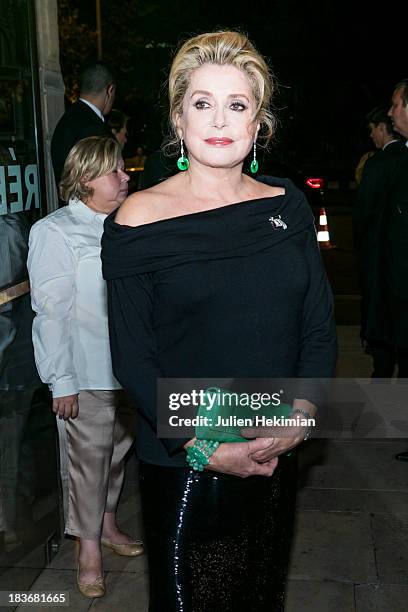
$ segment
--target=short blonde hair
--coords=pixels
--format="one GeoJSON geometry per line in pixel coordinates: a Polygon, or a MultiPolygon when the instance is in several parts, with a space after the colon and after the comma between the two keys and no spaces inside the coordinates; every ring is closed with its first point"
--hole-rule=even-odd
{"type": "Polygon", "coordinates": [[[104,136],[93,136],[82,139],[71,149],[65,162],[60,183],[59,185],[61,198],[67,202],[72,198],[77,198],[84,201],[93,196],[93,189],[85,185],[85,181],[89,181],[109,173],[116,169],[121,155],[121,149],[119,144],[114,137],[104,136]]]}
{"type": "Polygon", "coordinates": [[[233,31],[218,31],[199,35],[189,39],[182,45],[175,56],[171,67],[168,84],[169,90],[170,116],[170,122],[172,134],[172,139],[167,145],[171,147],[178,142],[175,120],[176,116],[182,114],[182,108],[184,97],[188,88],[192,72],[204,64],[209,63],[220,65],[231,65],[243,71],[249,80],[256,103],[254,120],[259,121],[261,127],[259,136],[267,143],[271,138],[275,129],[276,119],[270,108],[271,100],[275,85],[274,81],[266,62],[249,40],[246,35],[233,31]]]}

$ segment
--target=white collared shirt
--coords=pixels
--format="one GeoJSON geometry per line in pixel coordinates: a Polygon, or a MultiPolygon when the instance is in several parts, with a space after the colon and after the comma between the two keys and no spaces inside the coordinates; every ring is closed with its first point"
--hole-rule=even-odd
{"type": "Polygon", "coordinates": [[[54,397],[70,395],[86,389],[110,390],[120,388],[120,383],[113,377],[110,352],[107,313],[107,298],[106,285],[102,275],[100,254],[104,220],[107,215],[95,212],[79,200],[70,200],[69,205],[50,214],[33,225],[29,239],[29,251],[27,264],[30,278],[32,307],[36,314],[33,324],[33,342],[36,364],[41,380],[48,384],[54,397]]]}
{"type": "Polygon", "coordinates": [[[96,106],[87,100],[82,98],[79,98],[79,100],[89,106],[100,118],[103,122],[105,121],[104,116],[100,109],[96,106]]]}

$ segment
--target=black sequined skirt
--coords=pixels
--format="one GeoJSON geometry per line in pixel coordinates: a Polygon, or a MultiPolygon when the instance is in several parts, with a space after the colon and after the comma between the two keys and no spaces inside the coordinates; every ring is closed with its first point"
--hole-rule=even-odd
{"type": "Polygon", "coordinates": [[[188,469],[165,467],[142,463],[140,467],[140,488],[149,566],[150,590],[150,612],[281,612],[284,608],[284,595],[292,532],[296,487],[296,453],[288,457],[281,457],[277,468],[271,478],[259,477],[240,478],[207,471],[196,473],[188,469]]]}

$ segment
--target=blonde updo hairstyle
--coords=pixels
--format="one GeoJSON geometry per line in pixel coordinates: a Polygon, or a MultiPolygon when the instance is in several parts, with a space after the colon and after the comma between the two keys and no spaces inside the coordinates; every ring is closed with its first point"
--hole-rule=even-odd
{"type": "Polygon", "coordinates": [[[273,78],[265,61],[245,35],[234,31],[218,31],[202,34],[189,39],[181,46],[173,60],[170,72],[168,86],[169,92],[171,138],[165,148],[172,149],[179,144],[179,138],[177,134],[176,123],[177,116],[182,114],[183,100],[189,85],[191,75],[194,70],[207,63],[219,65],[232,65],[245,73],[250,83],[256,104],[256,108],[253,119],[260,124],[259,137],[267,144],[273,135],[276,123],[276,119],[270,109],[271,100],[274,89],[274,83],[273,78]]]}
{"type": "Polygon", "coordinates": [[[93,196],[93,189],[85,185],[85,183],[94,179],[108,174],[116,169],[121,155],[121,149],[120,145],[113,136],[91,136],[83,139],[76,143],[69,153],[65,162],[59,187],[61,197],[66,203],[72,198],[76,198],[84,202],[93,196]]]}

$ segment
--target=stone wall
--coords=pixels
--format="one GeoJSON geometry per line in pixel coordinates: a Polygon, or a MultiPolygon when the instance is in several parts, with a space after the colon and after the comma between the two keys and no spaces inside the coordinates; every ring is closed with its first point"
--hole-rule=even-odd
{"type": "Polygon", "coordinates": [[[58,201],[50,154],[51,138],[56,125],[64,110],[64,86],[59,61],[58,15],[57,10],[57,0],[35,0],[37,39],[37,47],[39,70],[40,98],[43,134],[45,169],[47,211],[50,212],[58,207],[58,201]]]}

